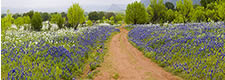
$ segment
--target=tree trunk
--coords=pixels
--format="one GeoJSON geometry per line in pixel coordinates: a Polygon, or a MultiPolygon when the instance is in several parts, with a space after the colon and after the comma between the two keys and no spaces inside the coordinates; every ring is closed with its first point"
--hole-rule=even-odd
{"type": "Polygon", "coordinates": [[[137,24],[137,20],[135,18],[134,20],[134,24],[137,24]]]}
{"type": "Polygon", "coordinates": [[[77,28],[79,24],[77,24],[79,23],[75,24],[74,29],[75,30],[77,30],[77,28]]]}

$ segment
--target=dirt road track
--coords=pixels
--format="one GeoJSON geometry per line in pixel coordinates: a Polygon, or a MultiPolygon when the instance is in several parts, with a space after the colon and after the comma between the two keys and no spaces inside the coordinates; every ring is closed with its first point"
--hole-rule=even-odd
{"type": "Polygon", "coordinates": [[[120,29],[121,31],[120,33],[112,37],[112,39],[110,42],[108,47],[109,49],[108,54],[107,52],[104,61],[101,65],[102,66],[96,69],[100,71],[94,78],[94,80],[111,80],[116,79],[112,77],[116,75],[118,76],[118,80],[180,80],[181,78],[175,76],[170,73],[167,72],[160,67],[149,59],[144,56],[139,50],[132,46],[133,45],[129,43],[127,37],[128,31],[121,27],[120,29]]]}

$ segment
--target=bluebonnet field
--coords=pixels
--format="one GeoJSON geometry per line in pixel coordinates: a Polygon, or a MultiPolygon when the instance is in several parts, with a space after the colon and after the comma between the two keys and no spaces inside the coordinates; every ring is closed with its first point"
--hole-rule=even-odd
{"type": "Polygon", "coordinates": [[[129,35],[129,40],[137,47],[143,51],[145,56],[150,58],[161,66],[162,66],[169,71],[181,76],[185,79],[189,80],[194,79],[209,80],[221,80],[225,79],[225,27],[224,23],[220,22],[216,23],[199,23],[177,24],[168,24],[167,26],[149,25],[144,25],[126,26],[127,28],[132,27],[134,28],[129,32],[128,37],[129,35]]]}
{"type": "Polygon", "coordinates": [[[6,40],[2,42],[1,47],[2,45],[1,56],[1,71],[2,69],[1,75],[2,79],[7,80],[13,80],[26,79],[30,80],[37,79],[54,79],[52,80],[59,79],[75,79],[79,77],[82,73],[86,64],[88,64],[94,67],[101,62],[104,54],[103,52],[104,48],[104,43],[110,35],[114,32],[119,32],[119,30],[112,26],[102,26],[98,27],[90,27],[84,28],[74,31],[73,29],[69,30],[65,30],[42,32],[37,32],[15,31],[11,31],[7,32],[6,36],[6,40]],[[93,53],[94,50],[97,53],[93,53]]]}

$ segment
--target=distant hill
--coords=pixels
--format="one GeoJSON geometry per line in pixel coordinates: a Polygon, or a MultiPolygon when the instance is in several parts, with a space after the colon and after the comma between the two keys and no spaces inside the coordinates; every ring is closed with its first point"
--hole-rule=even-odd
{"type": "Polygon", "coordinates": [[[126,10],[126,6],[128,5],[122,4],[113,4],[110,6],[109,7],[107,11],[122,11],[126,10]]]}
{"type": "MultiPolygon", "coordinates": [[[[150,4],[150,0],[141,0],[141,4],[142,2],[146,7],[150,4]]],[[[180,0],[164,0],[164,3],[168,2],[172,2],[176,7],[176,2],[180,0]]],[[[200,1],[202,0],[192,0],[193,2],[193,4],[199,4],[200,6],[200,1]]]]}
{"type": "MultiPolygon", "coordinates": [[[[112,4],[110,5],[95,5],[81,6],[85,11],[85,12],[98,11],[114,12],[122,12],[126,10],[126,8],[127,4],[112,4]]],[[[5,14],[9,8],[10,12],[14,14],[15,13],[23,13],[27,12],[31,10],[42,12],[67,12],[68,8],[69,7],[54,8],[35,8],[37,9],[31,8],[15,8],[1,7],[1,14],[5,14]]]]}

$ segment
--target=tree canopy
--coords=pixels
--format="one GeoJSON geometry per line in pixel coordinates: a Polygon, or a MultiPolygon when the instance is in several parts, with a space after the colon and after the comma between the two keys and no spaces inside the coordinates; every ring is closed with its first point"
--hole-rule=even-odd
{"type": "Polygon", "coordinates": [[[198,6],[195,10],[192,15],[192,19],[195,23],[196,22],[206,21],[206,15],[204,11],[205,10],[204,7],[200,6],[198,6]]]}
{"type": "Polygon", "coordinates": [[[10,26],[11,28],[12,22],[14,20],[12,16],[12,15],[8,9],[7,11],[7,15],[3,18],[1,18],[1,39],[4,40],[5,38],[5,34],[8,28],[9,30],[10,26]]]}
{"type": "Polygon", "coordinates": [[[88,20],[86,24],[88,25],[86,26],[92,26],[93,24],[91,20],[88,20]]]}
{"type": "Polygon", "coordinates": [[[23,16],[29,16],[31,19],[34,13],[34,11],[32,10],[28,12],[23,14],[23,16]]]}
{"type": "MultiPolygon", "coordinates": [[[[157,0],[151,0],[151,4],[147,7],[152,7],[147,9],[152,11],[151,12],[153,12],[153,14],[155,16],[152,16],[151,22],[154,23],[160,22],[161,23],[166,21],[166,10],[167,10],[164,4],[163,5],[163,0],[159,0],[157,4],[157,0]]],[[[152,15],[152,13],[150,14],[148,15],[152,15]]],[[[150,12],[149,10],[148,13],[150,13],[150,12]]]]}
{"type": "Polygon", "coordinates": [[[181,15],[184,16],[184,22],[190,22],[191,20],[192,12],[194,8],[193,7],[192,2],[193,4],[192,0],[182,0],[184,1],[180,0],[177,2],[177,9],[180,14],[181,14],[180,17],[181,15]]]}
{"type": "Polygon", "coordinates": [[[111,12],[106,12],[105,14],[105,18],[108,19],[110,19],[113,15],[115,18],[115,13],[111,12]]]}
{"type": "Polygon", "coordinates": [[[41,16],[39,12],[35,12],[32,18],[31,23],[32,29],[36,31],[40,31],[42,27],[42,20],[41,16]]]}
{"type": "Polygon", "coordinates": [[[17,20],[16,18],[14,23],[17,27],[17,29],[20,29],[21,27],[22,25],[23,27],[24,21],[23,17],[18,17],[17,20]]]}
{"type": "Polygon", "coordinates": [[[97,21],[97,20],[101,19],[99,15],[95,10],[94,12],[90,12],[88,15],[88,18],[93,21],[97,21]]]}
{"type": "Polygon", "coordinates": [[[117,14],[115,17],[115,22],[118,23],[122,21],[123,19],[123,15],[121,14],[117,14]]]}
{"type": "Polygon", "coordinates": [[[45,12],[44,13],[40,13],[41,16],[43,21],[46,21],[50,19],[50,17],[49,13],[45,12]]]}
{"type": "Polygon", "coordinates": [[[128,4],[126,11],[126,18],[125,19],[126,23],[131,24],[142,24],[146,23],[147,17],[147,13],[145,7],[142,3],[136,1],[130,4],[128,4]]]}
{"type": "Polygon", "coordinates": [[[208,4],[209,4],[216,1],[217,0],[201,0],[200,2],[202,6],[204,6],[206,8],[208,4]]]}
{"type": "Polygon", "coordinates": [[[51,17],[51,23],[58,24],[56,25],[60,28],[58,29],[62,29],[64,26],[63,25],[65,22],[65,18],[63,18],[61,14],[57,13],[58,14],[53,14],[51,17]]]}
{"type": "Polygon", "coordinates": [[[72,5],[68,10],[67,17],[68,17],[68,21],[72,26],[74,29],[77,29],[78,25],[84,22],[85,21],[84,10],[79,6],[80,5],[76,3],[72,5]]]}
{"type": "Polygon", "coordinates": [[[165,5],[167,9],[172,9],[173,11],[174,8],[174,4],[170,2],[166,2],[165,5]]]}

